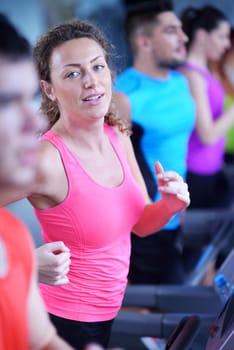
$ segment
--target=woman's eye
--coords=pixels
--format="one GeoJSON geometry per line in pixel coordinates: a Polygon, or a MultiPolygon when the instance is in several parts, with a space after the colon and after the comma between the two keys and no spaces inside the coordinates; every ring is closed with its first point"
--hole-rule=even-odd
{"type": "Polygon", "coordinates": [[[95,70],[100,71],[98,70],[103,70],[105,66],[100,64],[95,66],[95,70]]]}
{"type": "Polygon", "coordinates": [[[71,78],[75,78],[79,76],[79,72],[71,72],[65,76],[67,77],[65,78],[73,79],[71,78]]]}

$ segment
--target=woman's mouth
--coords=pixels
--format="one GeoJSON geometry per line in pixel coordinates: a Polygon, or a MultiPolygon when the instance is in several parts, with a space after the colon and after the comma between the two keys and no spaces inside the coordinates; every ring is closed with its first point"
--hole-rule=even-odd
{"type": "Polygon", "coordinates": [[[105,95],[103,94],[94,94],[90,95],[84,98],[83,101],[86,102],[96,103],[100,101],[99,100],[105,95]]]}

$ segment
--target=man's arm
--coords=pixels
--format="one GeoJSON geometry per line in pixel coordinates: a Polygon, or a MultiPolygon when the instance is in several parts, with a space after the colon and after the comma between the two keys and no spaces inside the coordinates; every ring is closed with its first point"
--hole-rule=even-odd
{"type": "Polygon", "coordinates": [[[28,305],[29,325],[29,350],[74,350],[73,348],[57,335],[56,331],[50,320],[41,297],[38,288],[35,273],[32,279],[31,284],[29,295],[28,305]]]}

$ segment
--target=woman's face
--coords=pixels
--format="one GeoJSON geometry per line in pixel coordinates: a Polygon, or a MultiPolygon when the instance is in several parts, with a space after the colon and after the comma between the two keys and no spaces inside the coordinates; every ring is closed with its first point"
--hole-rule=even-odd
{"type": "Polygon", "coordinates": [[[225,21],[221,21],[217,28],[207,34],[207,40],[206,44],[207,52],[208,59],[211,60],[215,61],[219,60],[224,53],[230,45],[230,26],[228,22],[225,21]]]}
{"type": "Polygon", "coordinates": [[[103,118],[108,111],[111,99],[112,91],[112,84],[111,73],[105,58],[104,51],[94,40],[87,38],[80,38],[67,41],[53,50],[50,61],[50,69],[51,83],[44,83],[44,90],[49,98],[57,103],[60,111],[61,117],[76,120],[86,120],[103,118]]]}

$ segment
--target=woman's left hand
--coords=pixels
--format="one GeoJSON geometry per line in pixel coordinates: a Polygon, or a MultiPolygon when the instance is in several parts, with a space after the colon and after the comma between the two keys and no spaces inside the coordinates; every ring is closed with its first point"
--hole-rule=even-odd
{"type": "Polygon", "coordinates": [[[177,172],[173,171],[164,171],[164,170],[160,162],[156,162],[155,166],[155,170],[158,178],[158,189],[161,195],[162,199],[170,212],[174,214],[186,208],[190,203],[190,196],[187,183],[185,183],[183,179],[177,172]]]}

